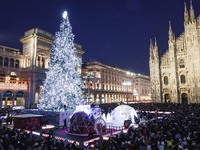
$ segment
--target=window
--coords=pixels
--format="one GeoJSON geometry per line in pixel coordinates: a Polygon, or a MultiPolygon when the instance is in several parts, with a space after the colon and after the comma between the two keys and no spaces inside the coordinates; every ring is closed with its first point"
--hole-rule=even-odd
{"type": "Polygon", "coordinates": [[[5,57],[4,62],[4,66],[8,66],[8,59],[9,58],[5,57]]]}
{"type": "Polygon", "coordinates": [[[181,75],[180,77],[181,83],[184,83],[182,84],[186,83],[185,76],[186,75],[181,75]]]}
{"type": "Polygon", "coordinates": [[[30,57],[27,57],[26,62],[27,62],[26,67],[30,67],[30,57]]]}
{"type": "Polygon", "coordinates": [[[3,57],[0,56],[0,66],[4,65],[3,64],[3,57]]]}
{"type": "Polygon", "coordinates": [[[15,68],[19,68],[19,60],[16,60],[15,63],[15,68]]]}
{"type": "Polygon", "coordinates": [[[45,59],[46,58],[42,57],[42,68],[45,68],[45,59]]]}
{"type": "Polygon", "coordinates": [[[185,68],[184,61],[182,58],[179,62],[179,67],[181,68],[185,68]]]}
{"type": "Polygon", "coordinates": [[[11,72],[10,75],[12,76],[16,76],[16,73],[15,72],[11,72]]]}
{"type": "Polygon", "coordinates": [[[164,84],[167,85],[168,85],[168,77],[166,75],[164,78],[164,84]]]}
{"type": "Polygon", "coordinates": [[[10,60],[10,67],[14,67],[14,59],[12,57],[10,60]]]}

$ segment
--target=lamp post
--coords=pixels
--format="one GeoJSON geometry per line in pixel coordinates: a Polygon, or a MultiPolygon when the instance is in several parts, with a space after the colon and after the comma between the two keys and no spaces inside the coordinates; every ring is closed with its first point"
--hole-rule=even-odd
{"type": "Polygon", "coordinates": [[[86,75],[88,76],[82,77],[85,78],[87,81],[87,91],[88,89],[87,94],[87,104],[91,103],[90,102],[90,83],[89,83],[91,78],[95,78],[91,75],[86,75]]]}
{"type": "Polygon", "coordinates": [[[125,86],[126,86],[127,90],[127,94],[126,92],[127,96],[126,95],[127,105],[128,103],[128,86],[132,85],[131,82],[127,81],[126,81],[121,84],[125,86]]]}
{"type": "Polygon", "coordinates": [[[134,87],[133,92],[133,101],[137,100],[138,93],[136,89],[134,87]]]}

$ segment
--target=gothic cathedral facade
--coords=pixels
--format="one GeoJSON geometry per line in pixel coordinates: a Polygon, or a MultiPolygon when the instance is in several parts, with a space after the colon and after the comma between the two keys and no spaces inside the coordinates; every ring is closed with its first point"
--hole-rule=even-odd
{"type": "Polygon", "coordinates": [[[156,40],[154,41],[150,40],[150,50],[149,65],[150,71],[151,93],[152,101],[154,102],[163,103],[167,102],[187,104],[188,103],[200,103],[200,14],[196,19],[192,3],[190,1],[190,7],[189,12],[185,3],[184,7],[184,31],[179,37],[175,37],[171,27],[171,23],[169,21],[168,42],[168,50],[160,57],[158,53],[158,48],[156,40]]]}

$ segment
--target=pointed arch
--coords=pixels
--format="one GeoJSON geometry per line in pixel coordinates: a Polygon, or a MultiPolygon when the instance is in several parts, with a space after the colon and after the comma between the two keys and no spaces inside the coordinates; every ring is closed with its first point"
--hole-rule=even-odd
{"type": "Polygon", "coordinates": [[[167,85],[168,85],[169,81],[168,82],[168,77],[166,76],[164,76],[164,84],[167,85]]]}

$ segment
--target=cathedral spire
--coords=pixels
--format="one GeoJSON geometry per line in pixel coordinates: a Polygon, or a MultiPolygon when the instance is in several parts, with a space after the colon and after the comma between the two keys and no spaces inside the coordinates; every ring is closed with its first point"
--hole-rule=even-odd
{"type": "Polygon", "coordinates": [[[150,60],[155,61],[157,61],[159,59],[158,52],[158,48],[156,40],[156,39],[155,37],[155,41],[154,44],[152,39],[150,39],[150,60]]]}
{"type": "Polygon", "coordinates": [[[187,24],[189,20],[188,10],[187,9],[186,2],[184,2],[184,20],[185,24],[187,24]]]}
{"type": "Polygon", "coordinates": [[[195,21],[195,16],[193,7],[192,2],[192,0],[190,0],[190,20],[191,22],[195,21]]]}
{"type": "Polygon", "coordinates": [[[151,38],[150,40],[150,49],[154,48],[153,47],[153,42],[151,38]]]}
{"type": "Polygon", "coordinates": [[[173,32],[171,26],[171,21],[169,21],[169,29],[168,33],[169,35],[169,39],[170,41],[173,40],[173,32]]]}
{"type": "Polygon", "coordinates": [[[154,54],[157,59],[159,57],[158,53],[158,49],[156,37],[155,36],[154,49],[154,54]]]}
{"type": "Polygon", "coordinates": [[[155,40],[154,45],[156,49],[157,46],[157,41],[155,36],[155,40]]]}
{"type": "Polygon", "coordinates": [[[150,60],[154,60],[153,49],[153,42],[151,38],[150,40],[150,60]]]}

